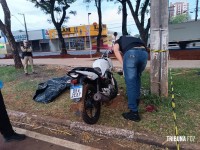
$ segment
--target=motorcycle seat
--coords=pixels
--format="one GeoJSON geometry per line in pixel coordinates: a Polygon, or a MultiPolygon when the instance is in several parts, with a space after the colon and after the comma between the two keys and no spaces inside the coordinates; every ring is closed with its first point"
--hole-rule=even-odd
{"type": "Polygon", "coordinates": [[[101,74],[102,73],[98,71],[91,67],[77,67],[72,70],[74,71],[78,71],[76,70],[81,71],[87,71],[92,72],[98,75],[99,76],[103,75],[101,74]]]}

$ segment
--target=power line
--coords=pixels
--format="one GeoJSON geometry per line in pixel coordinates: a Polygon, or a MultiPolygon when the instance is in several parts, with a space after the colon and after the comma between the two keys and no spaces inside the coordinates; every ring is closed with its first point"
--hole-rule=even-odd
{"type": "MultiPolygon", "coordinates": [[[[108,26],[117,25],[118,24],[122,24],[122,22],[119,22],[115,23],[102,23],[105,24],[108,26]]],[[[148,20],[149,19],[145,19],[144,22],[147,22],[148,20]]],[[[136,21],[133,20],[129,21],[129,22],[133,21],[134,22],[136,21]]]]}
{"type": "Polygon", "coordinates": [[[15,15],[11,14],[11,16],[15,17],[20,23],[24,28],[24,25],[15,15]]]}
{"type": "Polygon", "coordinates": [[[87,6],[86,5],[86,3],[84,4],[85,3],[82,4],[72,5],[69,7],[77,7],[78,5],[78,7],[83,5],[87,6]]]}
{"type": "MultiPolygon", "coordinates": [[[[123,26],[118,26],[116,27],[108,27],[108,29],[119,28],[123,26]]],[[[126,25],[128,26],[137,25],[135,24],[128,24],[130,25],[126,25]]]]}

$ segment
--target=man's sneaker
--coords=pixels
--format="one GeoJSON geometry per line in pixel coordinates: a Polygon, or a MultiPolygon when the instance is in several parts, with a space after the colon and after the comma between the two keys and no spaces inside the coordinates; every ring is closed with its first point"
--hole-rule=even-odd
{"type": "Polygon", "coordinates": [[[139,115],[138,112],[139,111],[133,112],[131,109],[130,112],[124,113],[122,115],[125,119],[130,120],[137,122],[139,122],[141,120],[139,115]]]}
{"type": "Polygon", "coordinates": [[[12,135],[5,137],[4,136],[5,142],[18,141],[24,140],[26,137],[24,134],[19,134],[14,132],[12,135]]]}
{"type": "Polygon", "coordinates": [[[27,76],[30,74],[26,73],[24,74],[27,76]]]}

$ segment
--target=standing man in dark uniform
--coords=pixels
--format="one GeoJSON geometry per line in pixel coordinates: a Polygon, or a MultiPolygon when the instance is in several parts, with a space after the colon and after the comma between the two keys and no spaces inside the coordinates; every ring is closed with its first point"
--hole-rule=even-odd
{"type": "Polygon", "coordinates": [[[13,129],[8,116],[4,102],[3,97],[1,91],[2,86],[3,88],[3,84],[0,80],[0,132],[3,136],[5,140],[5,142],[8,142],[16,140],[18,141],[23,140],[27,137],[23,134],[17,134],[13,129]]]}
{"type": "Polygon", "coordinates": [[[123,66],[123,68],[125,79],[126,86],[128,99],[128,107],[131,111],[122,114],[123,117],[128,120],[136,121],[136,122],[140,121],[140,117],[138,111],[138,107],[140,99],[141,76],[142,73],[145,68],[147,63],[148,55],[146,47],[144,43],[140,38],[136,38],[129,35],[125,35],[127,36],[122,36],[115,42],[114,49],[114,53],[116,57],[123,66]]]}
{"type": "Polygon", "coordinates": [[[24,69],[25,75],[29,75],[28,72],[28,62],[30,63],[33,75],[34,74],[36,74],[34,70],[33,61],[32,49],[31,46],[27,40],[25,40],[24,39],[23,44],[21,47],[22,53],[22,57],[24,60],[24,69]]]}

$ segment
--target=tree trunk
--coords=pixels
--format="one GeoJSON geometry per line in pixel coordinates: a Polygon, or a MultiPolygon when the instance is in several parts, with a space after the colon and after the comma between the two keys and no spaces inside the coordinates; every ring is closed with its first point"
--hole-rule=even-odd
{"type": "Polygon", "coordinates": [[[127,28],[127,11],[126,4],[126,0],[122,0],[122,34],[124,35],[128,35],[127,28]]]}
{"type": "Polygon", "coordinates": [[[23,65],[20,57],[19,54],[18,50],[17,45],[11,31],[9,30],[11,29],[6,29],[4,34],[5,34],[8,40],[10,46],[12,50],[13,57],[15,66],[15,68],[20,69],[18,68],[23,68],[23,65]]]}
{"type": "Polygon", "coordinates": [[[55,0],[51,0],[53,1],[50,1],[51,5],[50,10],[51,18],[53,23],[56,28],[58,35],[59,40],[61,44],[61,53],[59,54],[67,54],[67,52],[64,39],[62,35],[61,27],[64,21],[66,14],[66,9],[69,8],[69,5],[65,6],[67,7],[63,7],[63,12],[62,17],[60,21],[61,22],[56,22],[55,18],[54,13],[55,0]]]}
{"type": "Polygon", "coordinates": [[[148,38],[148,34],[144,32],[140,32],[140,34],[141,38],[146,45],[147,47],[148,38]]]}
{"type": "MultiPolygon", "coordinates": [[[[147,45],[148,43],[149,37],[150,23],[151,17],[150,19],[149,17],[148,22],[146,26],[145,33],[144,41],[147,46],[149,45],[147,45]]],[[[149,42],[150,44],[150,41],[149,42]]]]}
{"type": "Polygon", "coordinates": [[[20,58],[16,43],[11,31],[11,27],[10,12],[9,8],[8,8],[6,0],[0,0],[3,10],[4,14],[4,23],[5,21],[4,25],[0,18],[0,30],[2,30],[2,31],[8,40],[9,44],[11,47],[12,52],[15,66],[15,68],[22,68],[23,66],[23,65],[20,58]]]}
{"type": "Polygon", "coordinates": [[[67,54],[66,46],[65,43],[64,39],[62,35],[61,27],[59,26],[56,27],[56,28],[58,35],[59,40],[61,44],[61,53],[59,54],[67,54]]]}
{"type": "Polygon", "coordinates": [[[97,53],[101,52],[100,51],[101,36],[102,34],[102,18],[101,5],[101,0],[99,0],[98,3],[97,12],[98,10],[99,22],[99,32],[97,38],[97,53]]]}

